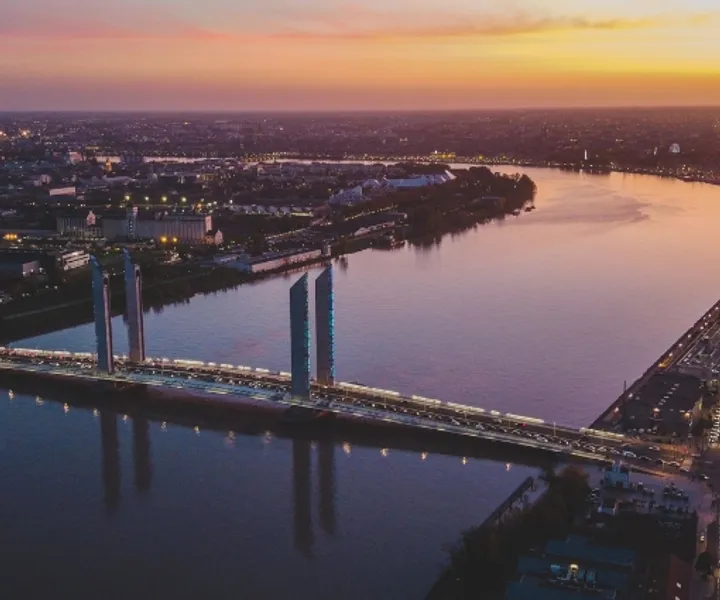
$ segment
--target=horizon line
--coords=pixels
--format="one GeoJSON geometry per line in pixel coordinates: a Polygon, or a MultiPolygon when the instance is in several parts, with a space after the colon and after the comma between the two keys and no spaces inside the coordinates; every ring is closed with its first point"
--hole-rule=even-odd
{"type": "Polygon", "coordinates": [[[352,108],[304,109],[300,108],[278,109],[266,109],[256,108],[240,109],[200,108],[184,109],[178,108],[156,109],[129,108],[121,109],[64,108],[54,109],[0,109],[0,115],[15,114],[84,114],[90,113],[101,114],[215,114],[344,114],[350,113],[361,114],[418,113],[456,113],[460,112],[471,113],[494,112],[575,110],[579,111],[594,110],[661,110],[684,109],[720,109],[720,103],[716,104],[671,104],[663,105],[641,104],[636,105],[584,106],[570,105],[534,106],[470,108],[394,108],[374,109],[352,108]]]}

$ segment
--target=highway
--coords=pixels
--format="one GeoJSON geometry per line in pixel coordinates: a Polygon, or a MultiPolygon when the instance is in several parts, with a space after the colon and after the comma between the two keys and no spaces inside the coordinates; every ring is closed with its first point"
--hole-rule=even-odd
{"type": "Polygon", "coordinates": [[[219,396],[225,404],[240,403],[247,398],[281,406],[297,406],[357,418],[403,425],[512,444],[593,461],[608,461],[620,458],[629,463],[648,468],[681,469],[673,448],[656,446],[637,439],[627,439],[622,435],[587,429],[577,429],[548,423],[536,418],[512,414],[418,396],[404,396],[397,392],[343,382],[327,387],[314,383],[310,400],[290,396],[290,374],[243,366],[164,358],[147,360],[142,364],[131,363],[125,356],[116,356],[116,371],[110,375],[95,369],[95,355],[87,353],[0,348],[0,369],[35,373],[53,377],[70,377],[90,381],[103,381],[191,391],[207,396],[219,396]]]}

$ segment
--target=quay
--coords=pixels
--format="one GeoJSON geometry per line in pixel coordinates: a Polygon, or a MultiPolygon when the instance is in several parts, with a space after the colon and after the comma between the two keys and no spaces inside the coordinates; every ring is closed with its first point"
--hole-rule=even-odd
{"type": "Polygon", "coordinates": [[[505,517],[514,512],[519,504],[524,508],[528,505],[529,499],[526,492],[536,492],[536,481],[532,476],[528,476],[484,521],[480,524],[479,529],[482,529],[494,526],[502,522],[505,517]]]}
{"type": "Polygon", "coordinates": [[[680,363],[706,335],[718,329],[720,325],[720,300],[709,309],[653,363],[641,376],[626,389],[619,396],[589,427],[593,429],[613,430],[617,423],[617,416],[623,406],[632,401],[634,396],[645,386],[652,377],[658,374],[670,371],[680,363]]]}

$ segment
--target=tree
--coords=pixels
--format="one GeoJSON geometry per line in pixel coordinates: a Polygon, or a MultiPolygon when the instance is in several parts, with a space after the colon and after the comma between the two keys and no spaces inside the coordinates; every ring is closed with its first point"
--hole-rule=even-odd
{"type": "Polygon", "coordinates": [[[707,550],[698,555],[695,565],[695,569],[699,572],[707,575],[711,574],[713,566],[715,562],[713,555],[707,550]]]}

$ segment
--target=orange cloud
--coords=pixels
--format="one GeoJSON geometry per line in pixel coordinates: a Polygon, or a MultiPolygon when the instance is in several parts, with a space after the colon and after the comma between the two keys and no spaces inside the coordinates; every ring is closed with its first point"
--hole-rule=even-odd
{"type": "MultiPolygon", "coordinates": [[[[710,14],[701,14],[685,19],[662,17],[639,19],[612,19],[596,20],[580,17],[536,18],[520,15],[510,18],[486,18],[479,22],[466,19],[458,19],[450,23],[445,23],[399,27],[382,25],[361,27],[348,26],[347,21],[321,21],[322,29],[313,28],[309,30],[297,29],[288,29],[268,35],[276,38],[306,40],[327,40],[340,39],[355,40],[433,38],[480,37],[504,37],[553,32],[596,30],[612,31],[655,28],[670,25],[687,24],[698,25],[707,23],[715,17],[710,14]]],[[[385,23],[393,20],[390,16],[386,16],[385,23]]]]}

